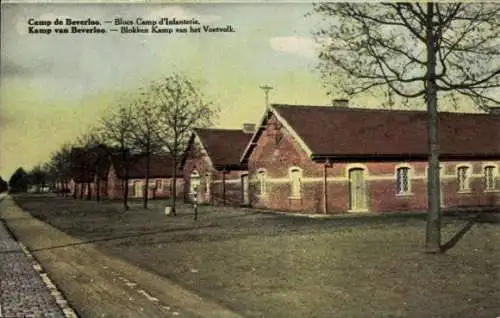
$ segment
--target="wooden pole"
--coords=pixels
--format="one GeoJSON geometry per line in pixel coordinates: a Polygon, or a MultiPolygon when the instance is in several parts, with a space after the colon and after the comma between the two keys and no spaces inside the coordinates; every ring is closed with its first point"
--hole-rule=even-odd
{"type": "Polygon", "coordinates": [[[222,175],[223,191],[223,205],[227,204],[226,203],[226,192],[225,175],[225,169],[223,169],[222,171],[222,175]]]}
{"type": "Polygon", "coordinates": [[[324,214],[326,214],[328,213],[327,204],[327,169],[328,162],[326,162],[324,163],[323,176],[323,210],[324,214]]]}

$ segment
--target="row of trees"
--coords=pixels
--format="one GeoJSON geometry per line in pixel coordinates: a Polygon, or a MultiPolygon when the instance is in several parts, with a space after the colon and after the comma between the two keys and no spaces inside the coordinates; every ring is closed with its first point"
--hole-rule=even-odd
{"type": "MultiPolygon", "coordinates": [[[[390,106],[396,103],[425,103],[429,115],[428,126],[429,164],[428,195],[429,209],[426,236],[428,252],[442,252],[439,166],[438,101],[468,102],[484,110],[500,105],[498,90],[500,84],[500,5],[493,3],[432,3],[382,3],[378,4],[346,3],[320,3],[315,5],[314,13],[324,18],[325,24],[318,30],[317,35],[321,42],[319,69],[326,85],[332,94],[344,93],[349,96],[372,93],[378,96],[384,92],[390,106]]],[[[188,137],[187,132],[191,127],[207,125],[214,114],[209,104],[205,103],[191,82],[179,76],[173,76],[148,86],[133,105],[129,104],[119,107],[118,112],[103,119],[100,138],[123,149],[136,148],[149,155],[158,147],[166,148],[177,158],[188,137]]]]}
{"type": "Polygon", "coordinates": [[[8,182],[0,178],[0,193],[2,192],[9,191],[13,193],[27,192],[30,187],[34,187],[36,192],[40,192],[44,188],[49,185],[50,182],[53,181],[52,176],[48,170],[49,164],[42,165],[44,166],[39,165],[35,166],[30,172],[26,172],[22,167],[17,168],[10,178],[8,182]]]}
{"type": "Polygon", "coordinates": [[[7,181],[3,180],[4,179],[0,177],[0,193],[6,192],[7,191],[9,187],[7,181]]]}
{"type": "MultiPolygon", "coordinates": [[[[57,181],[63,190],[68,188],[68,183],[71,176],[72,148],[77,147],[88,149],[96,145],[106,145],[106,151],[113,151],[113,155],[118,155],[122,162],[129,162],[133,153],[140,154],[145,157],[145,164],[144,207],[147,208],[148,201],[147,188],[149,181],[151,161],[151,156],[156,153],[170,153],[174,161],[172,175],[174,181],[172,185],[172,212],[175,216],[176,179],[182,153],[186,148],[192,129],[196,127],[206,127],[212,124],[218,113],[218,107],[207,100],[195,82],[185,76],[178,74],[174,74],[148,84],[127,100],[123,100],[117,105],[108,110],[101,120],[73,143],[66,144],[52,154],[49,163],[36,167],[29,173],[40,187],[50,180],[57,181]]],[[[123,203],[124,209],[128,211],[128,165],[123,165],[123,180],[124,190],[123,203]]]]}

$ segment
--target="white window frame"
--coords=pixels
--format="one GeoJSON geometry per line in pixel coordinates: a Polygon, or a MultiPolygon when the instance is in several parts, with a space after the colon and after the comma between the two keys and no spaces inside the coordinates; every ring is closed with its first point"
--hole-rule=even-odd
{"type": "Polygon", "coordinates": [[[484,187],[484,191],[487,192],[497,192],[499,191],[497,182],[498,174],[498,166],[495,164],[488,163],[483,165],[482,169],[483,173],[484,187]],[[492,180],[491,186],[489,186],[488,177],[485,170],[489,168],[493,169],[492,170],[491,176],[492,178],[491,182],[492,180]]]}
{"type": "Polygon", "coordinates": [[[161,191],[163,188],[163,183],[161,179],[157,179],[156,181],[155,179],[155,186],[157,190],[161,191]]]}
{"type": "Polygon", "coordinates": [[[457,187],[457,192],[462,193],[467,193],[471,192],[470,184],[472,171],[472,167],[469,165],[460,164],[462,165],[457,165],[456,169],[457,187]],[[460,171],[462,171],[462,169],[466,169],[465,172],[465,178],[463,182],[461,180],[460,175],[460,171]]]}
{"type": "Polygon", "coordinates": [[[396,195],[400,196],[404,196],[411,195],[412,193],[412,167],[408,165],[399,165],[395,168],[396,190],[396,195]],[[406,190],[404,190],[404,187],[402,183],[401,185],[400,178],[400,171],[404,171],[402,170],[407,170],[406,180],[407,184],[406,185],[406,190]]]}
{"type": "Polygon", "coordinates": [[[260,169],[258,170],[257,171],[257,178],[259,192],[258,190],[258,196],[263,197],[267,196],[267,171],[264,169],[260,169]]]}
{"type": "Polygon", "coordinates": [[[300,199],[302,196],[302,186],[303,170],[299,167],[294,166],[289,169],[290,187],[290,197],[288,198],[295,199],[300,199]],[[297,183],[298,181],[298,185],[294,184],[294,173],[297,173],[298,178],[297,183]]]}
{"type": "Polygon", "coordinates": [[[197,187],[197,191],[199,191],[200,181],[200,175],[198,171],[197,170],[193,170],[190,175],[189,184],[190,195],[192,195],[194,194],[193,179],[197,181],[196,183],[197,187]]]}

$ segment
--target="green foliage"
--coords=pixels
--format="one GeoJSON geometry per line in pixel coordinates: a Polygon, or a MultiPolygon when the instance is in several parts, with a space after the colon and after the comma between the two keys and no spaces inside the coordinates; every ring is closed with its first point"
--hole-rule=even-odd
{"type": "Polygon", "coordinates": [[[28,187],[30,183],[29,177],[25,170],[23,168],[19,167],[13,174],[10,179],[9,182],[9,189],[11,193],[14,193],[27,192],[28,187]]]}
{"type": "Polygon", "coordinates": [[[8,183],[0,177],[0,193],[5,192],[8,190],[8,183]]]}

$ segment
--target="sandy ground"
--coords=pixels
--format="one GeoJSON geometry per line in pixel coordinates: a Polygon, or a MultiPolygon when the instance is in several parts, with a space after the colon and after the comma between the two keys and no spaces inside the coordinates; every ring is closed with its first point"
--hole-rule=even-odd
{"type": "Polygon", "coordinates": [[[1,202],[1,217],[16,237],[25,244],[64,294],[77,313],[83,317],[169,317],[173,316],[186,317],[237,317],[239,316],[215,303],[204,299],[174,284],[164,277],[156,275],[116,258],[105,255],[97,250],[91,243],[85,243],[33,217],[16,206],[9,197],[1,202]]]}
{"type": "MultiPolygon", "coordinates": [[[[152,201],[149,209],[142,209],[140,202],[132,202],[130,211],[122,213],[120,202],[110,201],[97,202],[52,196],[16,196],[16,202],[32,215],[75,238],[81,248],[69,250],[85,251],[90,245],[113,260],[118,264],[79,260],[75,263],[103,275],[109,274],[109,267],[133,283],[117,278],[120,283],[135,284],[174,309],[175,300],[160,296],[163,285],[155,287],[154,282],[165,278],[191,292],[246,317],[298,318],[365,317],[461,317],[488,318],[500,316],[500,224],[491,220],[477,220],[453,248],[443,255],[424,254],[425,214],[360,215],[333,216],[328,218],[309,218],[241,208],[201,206],[198,221],[192,221],[192,210],[189,205],[179,205],[178,217],[167,217],[161,212],[165,202],[158,200],[152,201]],[[130,276],[133,271],[155,273],[149,277],[130,276]],[[141,270],[121,269],[123,262],[141,270]]],[[[467,225],[474,213],[458,217],[445,217],[442,240],[447,241],[467,225]]],[[[202,317],[223,317],[220,312],[207,310],[193,305],[184,308],[197,308],[202,317]]],[[[51,242],[53,250],[66,250],[67,241],[51,242]]],[[[187,315],[181,305],[178,313],[187,315]]],[[[168,316],[166,312],[158,317],[168,316]]]]}

